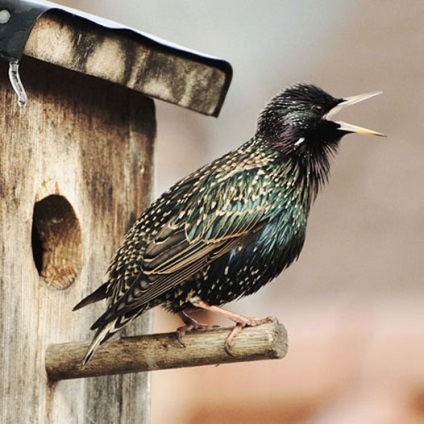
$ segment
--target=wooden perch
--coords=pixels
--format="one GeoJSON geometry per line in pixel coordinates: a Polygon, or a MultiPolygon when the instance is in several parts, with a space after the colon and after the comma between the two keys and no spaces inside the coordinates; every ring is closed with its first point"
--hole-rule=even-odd
{"type": "Polygon", "coordinates": [[[171,333],[128,337],[107,343],[101,346],[87,366],[82,368],[82,360],[89,346],[88,342],[77,342],[52,345],[47,348],[46,355],[46,369],[50,381],[99,376],[165,369],[258,360],[283,358],[287,352],[287,332],[283,325],[276,322],[254,327],[246,327],[236,338],[231,351],[233,356],[228,355],[224,349],[224,342],[231,328],[226,328],[188,332],[179,343],[175,332],[171,333]]]}

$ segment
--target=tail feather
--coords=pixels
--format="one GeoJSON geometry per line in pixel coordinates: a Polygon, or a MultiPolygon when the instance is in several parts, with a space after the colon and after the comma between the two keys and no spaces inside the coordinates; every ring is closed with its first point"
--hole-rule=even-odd
{"type": "Polygon", "coordinates": [[[89,295],[83,299],[76,305],[74,306],[73,311],[75,311],[84,307],[92,303],[94,303],[107,297],[107,291],[108,283],[104,283],[97,289],[89,295]]]}
{"type": "Polygon", "coordinates": [[[108,323],[98,331],[94,338],[84,358],[82,364],[84,368],[88,363],[101,344],[105,342],[115,334],[123,326],[117,325],[118,317],[116,319],[108,323]]]}
{"type": "Polygon", "coordinates": [[[92,342],[83,360],[83,367],[88,364],[92,357],[99,347],[101,345],[108,340],[117,332],[130,323],[137,315],[128,317],[124,316],[119,316],[101,326],[94,337],[92,342]]]}

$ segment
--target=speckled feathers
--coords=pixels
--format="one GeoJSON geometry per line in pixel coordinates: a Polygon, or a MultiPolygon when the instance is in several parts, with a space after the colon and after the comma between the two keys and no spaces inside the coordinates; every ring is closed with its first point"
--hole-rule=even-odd
{"type": "Polygon", "coordinates": [[[92,301],[107,298],[108,306],[105,312],[91,327],[98,331],[86,359],[87,362],[97,347],[130,321],[147,310],[160,304],[173,312],[180,312],[192,308],[191,299],[195,297],[211,305],[220,305],[255,292],[275,277],[299,256],[304,242],[308,213],[320,187],[328,178],[330,157],[336,150],[339,140],[346,132],[339,130],[338,124],[325,119],[328,112],[343,100],[334,98],[317,87],[306,84],[296,84],[273,98],[260,115],[256,135],[240,147],[198,170],[173,186],[149,207],[129,231],[111,263],[103,286],[76,307],[84,306],[92,301]]]}

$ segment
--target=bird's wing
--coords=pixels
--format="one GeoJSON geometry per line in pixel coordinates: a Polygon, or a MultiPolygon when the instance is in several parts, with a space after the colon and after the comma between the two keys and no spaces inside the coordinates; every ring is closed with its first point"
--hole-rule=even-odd
{"type": "Polygon", "coordinates": [[[199,261],[209,262],[227,251],[234,245],[234,240],[238,241],[242,237],[254,231],[261,221],[266,220],[274,209],[279,208],[278,204],[269,202],[273,195],[272,189],[267,190],[269,176],[258,167],[247,171],[235,173],[226,178],[216,178],[206,181],[202,188],[194,193],[185,209],[185,213],[167,223],[149,243],[145,250],[142,265],[143,272],[147,275],[173,275],[199,261]]]}
{"type": "Polygon", "coordinates": [[[192,200],[192,205],[185,221],[186,238],[192,242],[200,240],[206,243],[218,243],[224,240],[242,236],[252,231],[260,221],[267,217],[272,209],[279,206],[270,201],[273,194],[271,188],[271,176],[260,168],[256,168],[246,171],[238,172],[210,181],[205,187],[204,192],[199,192],[192,200]]]}
{"type": "Polygon", "coordinates": [[[269,176],[260,167],[246,171],[236,172],[227,177],[209,179],[191,197],[185,206],[185,212],[172,219],[151,239],[146,247],[140,265],[142,271],[125,283],[125,288],[120,285],[113,288],[112,300],[107,311],[92,327],[96,328],[115,317],[137,311],[144,305],[170,290],[179,286],[201,270],[209,263],[230,250],[239,242],[240,238],[260,227],[262,221],[266,220],[271,210],[278,206],[269,201],[271,190],[266,189],[269,176]]]}

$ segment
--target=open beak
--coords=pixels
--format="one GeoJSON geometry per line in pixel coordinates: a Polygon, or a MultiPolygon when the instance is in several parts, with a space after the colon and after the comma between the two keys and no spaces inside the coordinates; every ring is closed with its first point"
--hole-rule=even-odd
{"type": "MultiPolygon", "coordinates": [[[[331,117],[341,110],[351,105],[355,104],[373,97],[382,93],[381,91],[379,92],[374,92],[353,96],[345,98],[332,109],[324,116],[324,119],[330,120],[331,117]]],[[[352,133],[357,133],[367,135],[380,136],[385,137],[385,135],[381,133],[371,130],[354,125],[340,121],[332,121],[339,125],[339,130],[352,133]]]]}

